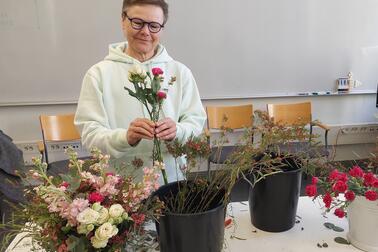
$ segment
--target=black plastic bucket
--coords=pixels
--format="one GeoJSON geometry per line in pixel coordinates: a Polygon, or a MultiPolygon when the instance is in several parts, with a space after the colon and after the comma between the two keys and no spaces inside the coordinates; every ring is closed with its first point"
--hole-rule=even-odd
{"type": "MultiPolygon", "coordinates": [[[[216,197],[214,205],[208,210],[200,213],[188,214],[181,214],[167,213],[159,219],[159,223],[156,223],[156,227],[158,232],[160,249],[161,252],[220,252],[223,246],[224,234],[225,207],[223,204],[219,204],[219,197],[216,197]]],[[[173,182],[158,189],[155,193],[163,202],[165,196],[177,192],[178,182],[173,182]]]]}
{"type": "Polygon", "coordinates": [[[286,171],[268,176],[257,183],[254,187],[250,187],[249,192],[249,204],[251,220],[252,224],[259,229],[270,232],[282,232],[290,229],[295,225],[298,201],[300,193],[301,181],[301,177],[302,171],[297,166],[295,170],[286,171]]]}

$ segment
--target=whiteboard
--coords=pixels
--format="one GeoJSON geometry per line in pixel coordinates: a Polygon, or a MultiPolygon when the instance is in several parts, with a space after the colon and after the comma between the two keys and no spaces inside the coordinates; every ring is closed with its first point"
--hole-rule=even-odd
{"type": "MultiPolygon", "coordinates": [[[[282,93],[317,91],[331,91],[335,89],[335,82],[337,78],[346,76],[349,71],[353,72],[354,77],[363,83],[360,89],[376,89],[378,79],[378,0],[232,0],[171,0],[169,20],[163,33],[162,41],[171,56],[187,65],[192,71],[196,79],[202,98],[209,99],[215,98],[244,97],[282,93]]],[[[120,23],[121,0],[0,0],[0,103],[25,102],[53,102],[76,101],[79,95],[82,78],[89,67],[105,57],[108,50],[108,44],[123,40],[120,23]]]]}

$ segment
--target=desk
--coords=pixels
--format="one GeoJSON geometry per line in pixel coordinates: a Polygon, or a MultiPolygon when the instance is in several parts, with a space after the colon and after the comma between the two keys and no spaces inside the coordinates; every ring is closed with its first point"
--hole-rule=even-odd
{"type": "MultiPolygon", "coordinates": [[[[300,197],[297,214],[301,219],[298,218],[299,222],[291,229],[285,232],[275,233],[264,232],[253,227],[250,221],[248,202],[237,202],[231,203],[228,207],[228,214],[234,216],[234,223],[225,229],[225,239],[224,252],[242,252],[253,251],[258,252],[262,251],[267,252],[285,251],[290,252],[320,252],[324,250],[326,252],[337,252],[360,251],[351,245],[344,245],[334,242],[334,238],[339,236],[346,238],[346,234],[348,230],[348,224],[346,218],[340,219],[332,214],[328,214],[326,218],[322,216],[319,202],[314,202],[308,197],[300,197]],[[344,229],[344,232],[339,233],[328,229],[322,224],[325,222],[330,222],[344,229]],[[317,247],[317,243],[322,244],[325,242],[328,244],[328,248],[321,248],[317,247]],[[230,238],[232,236],[239,238],[230,238]]],[[[7,250],[7,252],[23,252],[30,251],[30,240],[25,240],[12,250],[7,250]]],[[[9,247],[13,247],[23,234],[19,234],[9,247]]]]}

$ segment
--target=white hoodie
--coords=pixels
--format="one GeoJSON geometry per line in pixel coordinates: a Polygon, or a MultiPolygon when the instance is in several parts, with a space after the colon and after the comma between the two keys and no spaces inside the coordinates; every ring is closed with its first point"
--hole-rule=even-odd
{"type": "MultiPolygon", "coordinates": [[[[90,68],[84,77],[75,118],[75,124],[80,129],[83,145],[88,149],[95,147],[99,148],[105,153],[110,154],[113,159],[113,164],[118,165],[122,162],[129,162],[136,157],[143,159],[145,166],[151,166],[153,141],[143,139],[135,148],[129,145],[126,138],[127,129],[132,121],[137,118],[149,118],[147,111],[137,99],[130,96],[124,88],[126,86],[133,90],[133,86],[128,80],[128,71],[136,63],[149,72],[154,67],[160,67],[164,72],[164,81],[161,88],[168,88],[167,98],[163,103],[161,117],[171,117],[177,124],[176,138],[182,141],[192,134],[199,135],[202,131],[206,118],[206,114],[201,103],[199,93],[194,79],[191,72],[187,67],[171,58],[163,46],[159,45],[156,55],[148,61],[140,62],[124,53],[127,42],[109,45],[109,55],[102,61],[90,68]],[[168,86],[168,81],[172,76],[176,76],[176,81],[172,86],[168,86]]],[[[173,157],[165,153],[164,158],[169,182],[177,179],[177,173],[173,157]]]]}

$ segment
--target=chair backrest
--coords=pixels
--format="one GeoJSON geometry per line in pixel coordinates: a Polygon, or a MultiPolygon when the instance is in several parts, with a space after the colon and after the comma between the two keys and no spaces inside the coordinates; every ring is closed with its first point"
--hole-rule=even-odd
{"type": "Polygon", "coordinates": [[[293,125],[310,123],[312,121],[311,108],[311,102],[302,102],[304,103],[284,104],[267,104],[267,108],[269,116],[272,117],[275,123],[281,123],[288,126],[293,125]]]}
{"type": "Polygon", "coordinates": [[[207,123],[208,129],[220,129],[223,127],[221,126],[233,129],[237,129],[252,126],[253,104],[248,105],[230,106],[206,106],[207,119],[207,123]],[[226,116],[227,120],[224,120],[226,116]]]}
{"type": "Polygon", "coordinates": [[[62,141],[77,140],[81,138],[79,133],[76,128],[74,124],[74,114],[66,114],[62,115],[40,115],[39,120],[40,118],[40,123],[43,137],[44,141],[62,141]]]}

